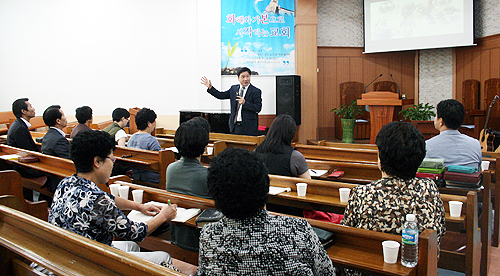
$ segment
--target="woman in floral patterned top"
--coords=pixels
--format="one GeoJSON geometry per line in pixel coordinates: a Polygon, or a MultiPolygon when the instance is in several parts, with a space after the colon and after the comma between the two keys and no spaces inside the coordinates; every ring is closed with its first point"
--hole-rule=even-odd
{"type": "Polygon", "coordinates": [[[379,167],[382,173],[382,179],[367,185],[360,185],[354,188],[346,208],[341,224],[354,227],[395,234],[401,234],[402,228],[406,214],[415,214],[420,233],[425,229],[433,229],[437,231],[438,246],[445,233],[445,212],[439,191],[433,180],[415,178],[417,169],[425,156],[425,141],[423,135],[412,124],[405,122],[392,122],[382,127],[375,141],[379,151],[379,167]]]}
{"type": "MultiPolygon", "coordinates": [[[[113,152],[115,144],[109,134],[101,131],[79,132],[74,138],[71,144],[71,158],[75,164],[76,174],[61,180],[55,192],[49,216],[49,222],[60,227],[89,238],[125,251],[138,251],[139,247],[134,242],[112,242],[114,235],[128,241],[141,241],[161,224],[176,217],[176,205],[161,208],[153,205],[144,205],[109,194],[101,190],[97,185],[103,185],[108,182],[113,166],[114,161],[113,152]],[[131,209],[138,210],[145,214],[152,215],[159,213],[146,223],[137,223],[130,220],[121,210],[129,210],[131,209]]],[[[134,255],[159,263],[171,263],[171,257],[166,252],[133,252],[134,255]]]]}
{"type": "Polygon", "coordinates": [[[211,161],[207,181],[209,192],[215,201],[215,205],[225,216],[218,222],[206,224],[201,231],[198,274],[205,275],[335,275],[334,267],[326,252],[312,228],[306,220],[285,216],[272,216],[263,208],[268,200],[269,184],[268,172],[263,162],[247,150],[238,148],[228,148],[211,161]]]}

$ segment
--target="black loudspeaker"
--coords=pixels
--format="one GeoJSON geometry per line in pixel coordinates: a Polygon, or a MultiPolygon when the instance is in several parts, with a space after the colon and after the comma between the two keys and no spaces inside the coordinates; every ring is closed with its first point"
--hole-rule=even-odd
{"type": "Polygon", "coordinates": [[[290,75],[288,76],[276,76],[276,115],[285,114],[292,116],[296,122],[297,126],[301,124],[301,85],[300,76],[296,75],[290,75]]]}

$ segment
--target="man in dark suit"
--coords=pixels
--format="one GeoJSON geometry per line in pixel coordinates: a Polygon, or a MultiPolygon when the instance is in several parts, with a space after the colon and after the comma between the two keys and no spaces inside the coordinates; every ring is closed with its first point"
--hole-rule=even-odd
{"type": "Polygon", "coordinates": [[[29,98],[23,98],[15,100],[12,106],[12,110],[17,119],[10,127],[8,131],[7,138],[7,145],[37,152],[39,151],[30,133],[29,128],[31,125],[29,122],[31,118],[35,117],[35,110],[29,102],[29,98]]]}
{"type": "MultiPolygon", "coordinates": [[[[12,105],[12,110],[17,119],[9,128],[7,136],[7,144],[10,146],[16,147],[32,151],[39,152],[38,148],[32,138],[29,128],[31,125],[29,122],[31,118],[35,117],[35,110],[30,103],[28,98],[16,99],[12,105]]],[[[22,177],[29,178],[34,178],[43,177],[43,175],[37,171],[28,169],[16,165],[15,169],[20,173],[22,177]]],[[[32,201],[33,199],[33,191],[23,187],[23,194],[25,199],[32,201]]],[[[41,181],[46,181],[46,177],[45,179],[41,181]]]]}
{"type": "Polygon", "coordinates": [[[251,69],[243,67],[237,70],[237,74],[240,84],[234,85],[227,91],[221,92],[214,88],[211,83],[205,76],[201,78],[201,83],[207,87],[207,92],[219,99],[230,99],[231,111],[229,122],[230,131],[233,134],[258,136],[258,114],[261,110],[262,106],[261,90],[250,84],[251,69]]]}
{"type": "Polygon", "coordinates": [[[67,121],[66,117],[64,113],[61,109],[59,105],[54,105],[49,107],[44,111],[43,115],[43,119],[46,125],[49,126],[49,129],[43,138],[41,147],[42,153],[63,158],[70,159],[70,145],[68,141],[65,137],[65,134],[62,129],[67,126],[67,121]]]}
{"type": "MultiPolygon", "coordinates": [[[[59,105],[52,105],[45,110],[43,114],[43,119],[46,125],[49,126],[49,129],[43,137],[41,151],[45,154],[63,158],[70,159],[70,145],[62,129],[67,126],[67,121],[66,117],[64,113],[59,105]]],[[[55,192],[60,180],[56,178],[51,177],[50,176],[43,187],[47,188],[51,192],[55,192]]]]}

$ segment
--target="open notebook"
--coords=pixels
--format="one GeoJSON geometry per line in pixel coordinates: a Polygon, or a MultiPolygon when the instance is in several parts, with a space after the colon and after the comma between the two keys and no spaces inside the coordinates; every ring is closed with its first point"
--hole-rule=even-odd
{"type": "MultiPolygon", "coordinates": [[[[181,207],[177,207],[177,213],[176,217],[171,221],[174,222],[185,222],[190,219],[197,215],[201,212],[201,210],[197,208],[193,208],[187,209],[181,207]]],[[[133,210],[129,213],[128,218],[131,220],[137,222],[145,222],[153,218],[153,216],[149,216],[135,210],[133,210]]],[[[153,202],[154,201],[146,203],[147,204],[148,204],[152,203],[156,205],[162,206],[166,205],[165,203],[153,202]]]]}
{"type": "Polygon", "coordinates": [[[310,172],[311,177],[318,177],[323,175],[327,173],[328,171],[329,170],[325,170],[309,169],[309,174],[310,172]]]}
{"type": "Polygon", "coordinates": [[[6,160],[16,160],[20,157],[22,156],[15,154],[11,154],[9,155],[1,155],[0,158],[6,160]]]}

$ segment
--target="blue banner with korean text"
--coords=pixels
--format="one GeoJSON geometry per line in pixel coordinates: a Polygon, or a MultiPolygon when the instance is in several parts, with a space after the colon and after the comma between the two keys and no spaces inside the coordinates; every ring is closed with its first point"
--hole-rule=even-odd
{"type": "Polygon", "coordinates": [[[295,0],[221,0],[221,75],[235,75],[238,67],[248,67],[258,75],[290,75],[295,74],[295,41],[294,24],[295,0]]]}

